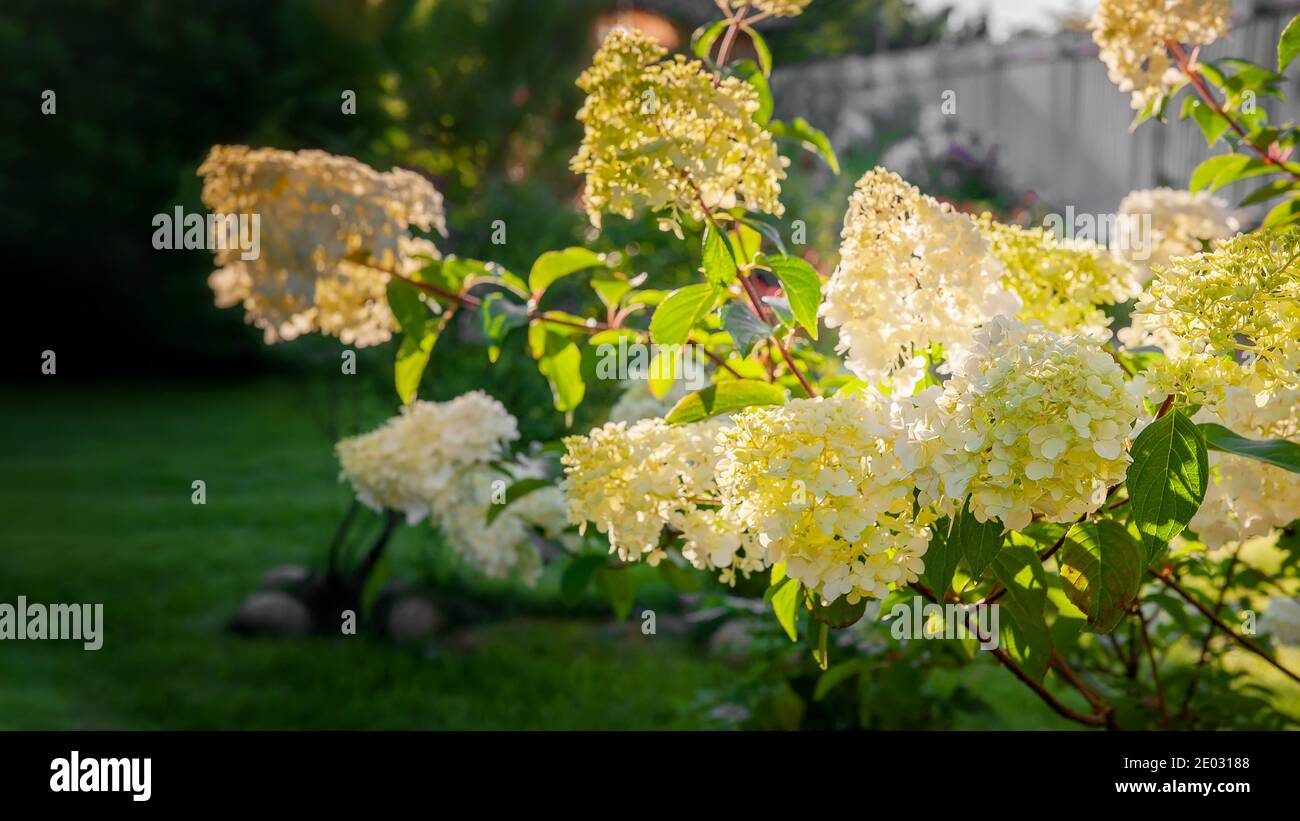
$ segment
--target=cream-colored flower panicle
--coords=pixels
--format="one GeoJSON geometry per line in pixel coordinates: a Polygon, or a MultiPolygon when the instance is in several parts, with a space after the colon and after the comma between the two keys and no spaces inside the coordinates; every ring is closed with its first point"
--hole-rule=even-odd
{"type": "Polygon", "coordinates": [[[767,550],[769,563],[786,563],[786,573],[829,602],[843,596],[852,604],[864,598],[883,598],[892,587],[915,581],[922,572],[930,536],[928,526],[935,516],[927,509],[914,513],[912,474],[892,449],[898,432],[892,426],[888,407],[880,396],[873,393],[794,401],[781,407],[753,407],[735,415],[735,425],[720,432],[717,479],[726,515],[749,524],[767,550]]]}
{"type": "Polygon", "coordinates": [[[215,146],[197,171],[204,178],[203,203],[215,214],[258,214],[260,221],[260,252],[255,259],[244,260],[239,249],[216,251],[217,270],[208,278],[219,307],[243,306],[248,321],[262,330],[268,345],[318,330],[359,348],[387,341],[397,326],[386,301],[387,274],[349,261],[360,256],[383,268],[405,274],[420,269],[424,257],[438,257],[433,243],[410,234],[412,228],[445,232],[441,194],[421,175],[401,169],[380,173],[356,160],[313,150],[295,152],[243,146],[215,146]]]}
{"type": "Polygon", "coordinates": [[[911,401],[906,420],[911,442],[903,446],[906,463],[915,467],[923,502],[946,498],[954,505],[970,494],[972,511],[978,520],[998,519],[1009,530],[1022,530],[1037,513],[1051,522],[1069,522],[1103,504],[1108,488],[1123,481],[1130,460],[1126,444],[1140,410],[1140,399],[1125,380],[1122,369],[1099,344],[1081,336],[1059,336],[1035,324],[1000,316],[976,332],[974,349],[954,363],[954,373],[941,390],[933,387],[911,401]]]}
{"type": "Polygon", "coordinates": [[[471,466],[485,463],[502,456],[508,444],[519,437],[516,420],[498,401],[477,390],[443,403],[416,401],[372,432],[340,440],[335,447],[342,469],[341,477],[352,485],[359,501],[375,510],[389,509],[403,513],[412,525],[439,509],[440,500],[455,491],[457,476],[471,466]]]}
{"type": "Polygon", "coordinates": [[[812,0],[731,0],[730,4],[733,9],[738,9],[744,6],[751,6],[768,15],[776,17],[791,17],[801,15],[812,0]]]}
{"type": "Polygon", "coordinates": [[[639,206],[667,214],[674,223],[684,214],[703,220],[706,209],[740,206],[778,216],[784,211],[778,197],[788,161],[779,154],[771,135],[752,118],[760,103],[755,89],[735,76],[716,80],[703,64],[678,55],[664,60],[666,51],[643,33],[620,27],[612,30],[577,84],[588,96],[576,118],[586,127],[582,145],[570,164],[573,171],[585,175],[584,203],[593,225],[599,226],[602,212],[631,218],[639,206]]]}
{"type": "Polygon", "coordinates": [[[1134,190],[1121,201],[1117,216],[1117,236],[1111,247],[1138,267],[1142,282],[1149,280],[1156,269],[1164,268],[1176,257],[1191,255],[1203,250],[1206,243],[1229,238],[1240,230],[1241,224],[1227,202],[1204,191],[1193,193],[1189,191],[1169,188],[1134,190]]]}
{"type": "Polygon", "coordinates": [[[1024,304],[1018,316],[1025,321],[1039,321],[1049,330],[1059,333],[1083,333],[1104,330],[1111,321],[1097,306],[1119,304],[1137,296],[1141,290],[1134,268],[1096,243],[1080,239],[1059,239],[1048,229],[1027,229],[999,223],[986,213],[979,220],[979,226],[993,254],[1005,267],[1003,284],[1018,294],[1024,304]]]}
{"type": "Polygon", "coordinates": [[[1183,46],[1207,46],[1226,34],[1230,25],[1231,11],[1228,0],[1101,0],[1089,25],[1110,79],[1122,91],[1132,93],[1131,108],[1142,112],[1159,97],[1174,91],[1180,81],[1180,74],[1165,44],[1172,40],[1183,46]]]}
{"type": "Polygon", "coordinates": [[[1278,389],[1300,389],[1300,229],[1254,232],[1219,243],[1213,251],[1177,258],[1153,278],[1133,310],[1134,324],[1147,336],[1163,344],[1165,356],[1147,371],[1153,385],[1162,390],[1185,394],[1201,404],[1220,401],[1226,387],[1250,382],[1261,405],[1278,389]]]}
{"type": "MultiPolygon", "coordinates": [[[[1209,455],[1211,475],[1205,499],[1189,526],[1201,542],[1212,548],[1270,533],[1274,528],[1283,527],[1300,517],[1300,475],[1257,460],[1212,450],[1209,455]]],[[[1202,409],[1194,419],[1199,423],[1217,423],[1242,436],[1255,440],[1282,439],[1300,442],[1300,391],[1282,390],[1261,408],[1250,390],[1232,386],[1225,391],[1223,400],[1213,409],[1202,409]]]]}
{"type": "Polygon", "coordinates": [[[991,254],[974,220],[927,196],[892,172],[877,167],[860,178],[845,217],[839,266],[824,287],[822,314],[829,328],[839,328],[839,351],[847,351],[846,366],[861,379],[876,382],[896,373],[897,392],[908,394],[924,370],[922,357],[936,344],[951,356],[963,350],[974,328],[999,314],[1015,315],[1021,308],[1020,299],[1002,285],[1003,267],[991,254]]]}
{"type": "Polygon", "coordinates": [[[718,420],[670,427],[660,419],[646,419],[630,425],[622,422],[608,423],[587,435],[566,438],[567,453],[561,458],[567,475],[562,485],[569,507],[571,520],[583,527],[589,522],[608,535],[611,547],[625,562],[643,559],[654,565],[664,557],[664,528],[672,528],[684,537],[682,553],[695,567],[721,570],[724,581],[733,582],[737,569],[747,574],[764,566],[762,554],[739,522],[716,510],[715,438],[726,422],[718,420]]]}

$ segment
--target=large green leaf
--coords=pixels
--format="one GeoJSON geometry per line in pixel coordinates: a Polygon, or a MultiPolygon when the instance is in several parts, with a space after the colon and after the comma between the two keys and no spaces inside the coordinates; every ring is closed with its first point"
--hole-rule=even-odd
{"type": "Polygon", "coordinates": [[[555,281],[583,269],[603,265],[603,256],[583,247],[571,247],[558,251],[548,251],[539,256],[532,266],[528,281],[529,289],[535,294],[544,291],[555,281]]]}
{"type": "Polygon", "coordinates": [[[1099,522],[1079,522],[1072,527],[1057,557],[1065,592],[1071,602],[1086,614],[1090,632],[1109,633],[1121,622],[1137,594],[1146,562],[1144,550],[1130,535],[1124,526],[1114,521],[1104,520],[1099,522]]]}
{"type": "Polygon", "coordinates": [[[770,603],[779,623],[792,641],[797,641],[797,619],[799,606],[803,599],[801,592],[801,584],[796,580],[785,575],[785,563],[776,563],[771,569],[771,584],[765,595],[765,600],[770,603]]]}
{"type": "Polygon", "coordinates": [[[702,243],[702,253],[703,271],[708,281],[719,288],[726,288],[735,280],[737,273],[737,266],[727,239],[712,225],[708,225],[705,230],[702,243]]]}
{"type": "Polygon", "coordinates": [[[979,522],[970,510],[970,501],[968,496],[961,512],[954,521],[950,539],[956,544],[970,571],[972,579],[978,580],[993,561],[1004,541],[1003,526],[997,519],[991,519],[986,522],[979,522]]]}
{"type": "Polygon", "coordinates": [[[555,410],[569,414],[580,404],[585,395],[586,387],[582,370],[583,359],[580,344],[583,340],[582,331],[557,324],[534,321],[529,327],[529,338],[530,350],[538,362],[538,370],[547,380],[552,392],[555,410]]]}
{"type": "Polygon", "coordinates": [[[1236,181],[1270,172],[1274,166],[1243,154],[1224,154],[1210,157],[1204,161],[1194,170],[1189,182],[1189,188],[1193,193],[1205,189],[1214,191],[1236,181]]]}
{"type": "Polygon", "coordinates": [[[818,335],[818,311],[821,299],[821,277],[809,263],[798,256],[767,257],[766,262],[782,285],[793,315],[796,320],[809,334],[815,340],[818,335]]]}
{"type": "Polygon", "coordinates": [[[784,404],[786,400],[785,391],[773,384],[756,380],[731,379],[720,382],[705,389],[685,396],[671,409],[666,418],[667,424],[679,424],[694,422],[756,405],[775,405],[784,404]]]}
{"type": "Polygon", "coordinates": [[[712,308],[720,292],[718,288],[711,284],[702,283],[688,286],[673,291],[655,310],[649,328],[653,343],[661,345],[679,345],[685,343],[692,329],[712,308]]]}
{"type": "Polygon", "coordinates": [[[931,539],[924,557],[924,571],[921,575],[921,579],[934,593],[942,603],[950,587],[961,553],[960,547],[953,538],[953,521],[945,516],[931,526],[931,539]]]}
{"type": "Polygon", "coordinates": [[[1300,473],[1300,444],[1286,440],[1253,440],[1238,435],[1223,426],[1211,423],[1197,425],[1204,437],[1208,448],[1214,450],[1258,460],[1292,472],[1300,473]]]}
{"type": "Polygon", "coordinates": [[[1290,21],[1284,30],[1278,44],[1278,72],[1284,71],[1300,52],[1300,15],[1290,21]]]}
{"type": "Polygon", "coordinates": [[[1198,427],[1181,411],[1175,410],[1149,425],[1132,444],[1132,462],[1127,469],[1126,484],[1132,504],[1133,519],[1142,536],[1142,545],[1148,562],[1156,558],[1170,539],[1179,534],[1195,514],[1204,498],[1208,479],[1208,464],[1205,439],[1198,427]]]}
{"type": "Polygon", "coordinates": [[[394,279],[386,286],[389,306],[404,334],[395,357],[394,370],[395,387],[401,401],[407,405],[413,400],[439,334],[441,323],[431,313],[429,306],[422,301],[417,290],[406,282],[394,279]]]}
{"type": "Polygon", "coordinates": [[[1007,590],[1006,595],[997,603],[1000,607],[999,618],[1003,648],[1032,678],[1041,679],[1046,672],[1050,659],[1051,639],[1044,615],[1048,586],[1045,573],[1036,551],[1027,545],[1013,543],[1001,547],[991,565],[996,578],[1007,590]]]}

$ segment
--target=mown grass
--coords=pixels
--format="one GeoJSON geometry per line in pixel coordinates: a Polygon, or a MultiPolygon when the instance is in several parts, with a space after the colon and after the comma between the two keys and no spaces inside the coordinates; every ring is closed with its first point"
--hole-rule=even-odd
{"type": "MultiPolygon", "coordinates": [[[[298,385],[285,381],[230,386],[77,388],[54,382],[12,393],[0,407],[0,445],[5,455],[0,484],[0,601],[103,602],[104,648],[89,653],[73,642],[0,642],[0,728],[658,728],[702,725],[696,692],[721,683],[728,672],[682,639],[617,628],[610,619],[559,615],[500,620],[472,629],[472,637],[405,647],[366,636],[283,640],[239,638],[225,629],[241,598],[256,588],[265,569],[284,562],[315,564],[347,500],[318,410],[298,385]],[[191,504],[191,482],[206,482],[207,504],[191,504]]],[[[393,545],[394,574],[405,575],[426,558],[432,532],[424,527],[403,530],[393,545]]],[[[384,417],[383,406],[346,403],[351,427],[366,427],[384,417]]]]}

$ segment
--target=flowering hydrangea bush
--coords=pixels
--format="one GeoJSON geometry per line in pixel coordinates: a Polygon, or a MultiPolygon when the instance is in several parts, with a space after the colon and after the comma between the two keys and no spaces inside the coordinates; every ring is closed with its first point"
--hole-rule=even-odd
{"type": "MultiPolygon", "coordinates": [[[[439,524],[457,552],[482,573],[537,578],[545,544],[566,563],[565,585],[581,588],[598,569],[612,604],[629,565],[690,566],[742,592],[755,577],[771,580],[764,599],[791,640],[809,639],[822,670],[828,667],[828,633],[865,618],[868,600],[963,603],[978,612],[1007,601],[994,657],[1059,715],[1085,726],[1112,727],[1157,705],[1159,726],[1195,726],[1197,668],[1190,668],[1183,713],[1173,715],[1155,668],[1148,693],[1134,671],[1157,640],[1198,646],[1200,659],[1224,656],[1216,634],[1300,681],[1272,652],[1218,616],[1252,539],[1292,548],[1300,504],[1300,242],[1300,190],[1273,184],[1263,194],[1292,196],[1257,230],[1238,235],[1236,217],[1209,194],[1160,190],[1130,194],[1119,222],[1151,216],[1150,277],[1128,246],[1111,249],[959,212],[880,167],[863,174],[846,206],[838,264],[828,275],[786,247],[778,225],[785,139],[839,167],[827,137],[804,120],[771,121],[770,52],[752,21],[801,13],[808,0],[719,2],[726,17],[695,32],[693,59],[667,52],[643,33],[614,28],[580,78],[584,137],[570,167],[585,178],[583,202],[593,225],[649,210],[680,238],[697,240],[700,280],[664,293],[622,268],[626,257],[575,247],[545,252],[523,278],[487,261],[426,259],[409,270],[411,227],[440,228],[440,201],[423,180],[324,155],[218,149],[205,165],[213,206],[280,208],[285,216],[269,259],[238,271],[240,300],[270,341],[315,329],[359,342],[402,327],[394,374],[404,411],[376,431],[337,444],[343,475],[364,505],[439,524]],[[604,425],[572,432],[543,452],[562,452],[555,467],[510,453],[519,428],[503,406],[478,391],[441,404],[413,399],[438,337],[457,310],[475,311],[490,362],[504,355],[515,327],[567,420],[587,394],[585,356],[603,344],[687,348],[711,367],[709,386],[691,391],[670,377],[630,385],[604,425]],[[604,312],[597,317],[543,308],[550,286],[565,277],[588,278],[604,312]],[[330,287],[355,268],[378,277],[341,296],[330,287]],[[750,37],[759,63],[729,60],[739,37],[750,37]],[[1185,629],[1190,614],[1207,615],[1211,635],[1185,629]],[[1055,692],[1077,690],[1088,709],[1068,707],[1055,692]],[[1227,564],[1214,566],[1203,551],[1228,546],[1227,564]],[[382,289],[389,313],[372,304],[382,289]]],[[[1190,86],[1201,98],[1187,116],[1225,118],[1242,151],[1206,160],[1226,180],[1255,162],[1300,179],[1282,158],[1295,134],[1275,130],[1267,147],[1237,100],[1213,101],[1211,86],[1270,89],[1268,72],[1235,76],[1189,58],[1183,47],[1207,44],[1227,32],[1226,1],[1102,0],[1092,26],[1113,80],[1159,120],[1171,96],[1190,86]]],[[[1296,589],[1295,562],[1281,564],[1273,584],[1290,596],[1296,589]]],[[[1290,50],[1300,55],[1300,24],[1290,50]]]]}

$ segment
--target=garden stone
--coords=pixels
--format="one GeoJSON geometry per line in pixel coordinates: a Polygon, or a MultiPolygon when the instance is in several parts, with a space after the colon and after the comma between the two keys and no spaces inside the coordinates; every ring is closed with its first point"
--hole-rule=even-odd
{"type": "Polygon", "coordinates": [[[237,632],[249,635],[288,636],[304,635],[312,631],[313,621],[308,609],[301,601],[283,591],[259,591],[247,597],[240,605],[233,622],[233,629],[237,632]]]}

